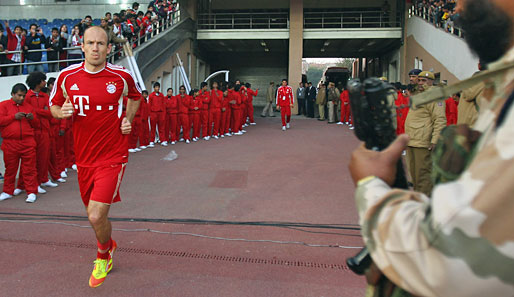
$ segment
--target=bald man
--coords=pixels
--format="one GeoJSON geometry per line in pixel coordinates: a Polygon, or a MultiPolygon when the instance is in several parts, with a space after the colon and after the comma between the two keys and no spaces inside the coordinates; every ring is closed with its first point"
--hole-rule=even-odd
{"type": "Polygon", "coordinates": [[[128,159],[128,141],[131,130],[131,124],[138,109],[141,92],[131,73],[124,68],[106,62],[107,55],[113,46],[108,42],[108,34],[101,27],[91,27],[85,30],[82,50],[86,58],[84,62],[70,66],[59,73],[50,98],[51,113],[55,118],[62,119],[73,117],[73,130],[79,186],[82,199],[87,211],[89,221],[95,232],[98,249],[93,272],[89,280],[90,287],[97,287],[101,285],[112,268],[112,258],[117,243],[111,239],[111,224],[107,216],[112,203],[120,201],[119,189],[128,159]],[[122,110],[123,95],[128,98],[126,112],[122,110]]]}

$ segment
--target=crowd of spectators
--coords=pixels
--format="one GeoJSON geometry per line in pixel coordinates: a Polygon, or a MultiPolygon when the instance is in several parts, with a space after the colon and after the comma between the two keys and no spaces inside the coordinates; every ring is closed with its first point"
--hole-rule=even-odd
{"type": "Polygon", "coordinates": [[[458,0],[418,0],[414,2],[415,15],[421,16],[425,18],[436,27],[442,28],[449,33],[455,25],[457,19],[459,15],[455,10],[456,2],[458,0]]]}
{"type": "MultiPolygon", "coordinates": [[[[70,29],[65,23],[58,27],[52,27],[50,36],[45,36],[41,24],[31,23],[28,30],[17,25],[12,29],[7,21],[0,25],[0,64],[19,64],[19,65],[0,67],[1,76],[6,76],[22,74],[25,68],[27,73],[36,71],[45,72],[55,72],[75,63],[79,63],[83,57],[80,47],[83,41],[83,33],[90,26],[94,25],[92,16],[88,15],[70,29]],[[46,63],[42,63],[44,51],[46,54],[46,63]],[[22,68],[21,63],[32,63],[36,62],[22,68]],[[47,63],[47,71],[43,67],[47,63]]],[[[121,44],[127,41],[131,42],[133,48],[142,43],[147,39],[156,34],[156,29],[174,20],[174,14],[178,8],[177,2],[168,0],[154,0],[149,3],[145,11],[141,10],[140,4],[136,2],[128,9],[115,13],[107,12],[100,22],[100,26],[104,28],[107,32],[111,43],[115,44],[115,57],[119,56],[118,51],[122,48],[121,44]]]]}

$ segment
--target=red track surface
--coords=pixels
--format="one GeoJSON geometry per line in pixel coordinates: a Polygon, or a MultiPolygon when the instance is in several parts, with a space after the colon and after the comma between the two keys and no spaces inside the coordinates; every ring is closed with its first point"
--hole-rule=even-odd
{"type": "MultiPolygon", "coordinates": [[[[86,221],[60,223],[82,224],[85,228],[56,224],[39,224],[1,221],[0,226],[0,247],[2,251],[0,277],[0,296],[282,296],[363,296],[365,280],[347,270],[345,259],[359,250],[336,247],[309,247],[295,242],[324,245],[363,246],[358,230],[300,229],[274,227],[229,225],[201,225],[140,222],[113,222],[114,229],[113,236],[120,248],[114,258],[114,268],[103,285],[96,289],[89,289],[87,282],[95,255],[96,241],[86,221]],[[286,241],[290,243],[230,241],[225,238],[237,239],[286,241]],[[224,238],[218,239],[195,237],[191,233],[224,238]],[[167,234],[144,231],[148,229],[176,233],[167,234]]],[[[358,224],[353,197],[354,190],[347,168],[350,153],[358,144],[349,128],[308,119],[294,118],[290,130],[283,132],[278,118],[257,119],[258,126],[247,127],[248,134],[223,139],[149,149],[132,155],[122,184],[122,203],[115,204],[111,210],[111,217],[164,218],[184,218],[233,221],[281,221],[320,224],[358,224]],[[161,160],[173,149],[179,158],[172,161],[161,160]]],[[[0,212],[84,215],[74,171],[69,173],[68,182],[39,196],[36,204],[25,204],[23,195],[0,203],[0,212]]],[[[2,219],[13,216],[0,215],[2,219]]]]}

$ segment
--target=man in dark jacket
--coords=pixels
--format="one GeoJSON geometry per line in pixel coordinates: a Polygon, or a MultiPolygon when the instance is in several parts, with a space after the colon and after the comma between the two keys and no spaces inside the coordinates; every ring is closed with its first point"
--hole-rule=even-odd
{"type": "MultiPolygon", "coordinates": [[[[5,53],[4,55],[5,50],[7,50],[8,40],[7,36],[5,34],[4,27],[0,25],[0,65],[3,64],[7,64],[7,58],[5,53]]],[[[6,76],[7,74],[7,67],[1,67],[0,70],[2,76],[6,76]]]]}
{"type": "MultiPolygon", "coordinates": [[[[26,38],[24,49],[26,51],[34,50],[38,50],[42,49],[42,45],[45,45],[46,39],[43,34],[42,29],[35,24],[30,24],[30,31],[26,38]]],[[[41,62],[42,56],[42,50],[37,52],[27,52],[25,56],[27,63],[34,62],[41,62]]],[[[28,74],[35,71],[44,72],[43,64],[35,64],[27,66],[28,74]]]]}
{"type": "Polygon", "coordinates": [[[60,38],[59,33],[59,28],[52,28],[52,34],[48,37],[46,41],[47,53],[47,60],[49,61],[48,66],[48,72],[55,72],[59,71],[58,62],[50,63],[50,61],[58,61],[60,52],[66,47],[65,40],[60,38]]]}
{"type": "Polygon", "coordinates": [[[307,116],[311,118],[314,118],[314,106],[316,99],[317,91],[316,93],[316,88],[312,86],[312,82],[308,82],[306,97],[307,105],[307,116]]]}

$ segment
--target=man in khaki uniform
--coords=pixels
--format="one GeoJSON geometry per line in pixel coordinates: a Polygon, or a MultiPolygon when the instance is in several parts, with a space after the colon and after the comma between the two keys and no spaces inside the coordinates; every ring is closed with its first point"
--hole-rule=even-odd
{"type": "MultiPolygon", "coordinates": [[[[482,82],[466,90],[462,91],[461,96],[459,101],[458,110],[457,124],[466,124],[472,127],[477,119],[478,117],[479,103],[478,98],[480,98],[485,86],[484,82],[482,82]]],[[[478,72],[473,75],[479,74],[478,72]]]]}
{"type": "Polygon", "coordinates": [[[330,82],[328,86],[327,93],[328,93],[327,98],[328,96],[328,124],[332,124],[336,123],[337,119],[337,111],[338,103],[340,100],[340,93],[333,82],[330,82]]]}
{"type": "Polygon", "coordinates": [[[261,114],[261,117],[266,117],[267,115],[271,117],[274,117],[273,106],[273,100],[275,99],[275,95],[274,82],[270,82],[270,84],[267,90],[266,95],[266,104],[261,114]]]}
{"type": "Polygon", "coordinates": [[[320,86],[318,93],[316,97],[316,104],[318,105],[320,118],[317,120],[321,121],[324,121],[325,119],[325,114],[326,94],[326,86],[322,83],[320,86]]]}
{"type": "MultiPolygon", "coordinates": [[[[431,152],[435,145],[441,131],[446,125],[445,105],[444,102],[436,102],[424,105],[416,109],[410,109],[405,122],[405,132],[410,138],[407,148],[407,161],[408,169],[412,179],[415,191],[418,191],[430,196],[433,185],[431,181],[431,173],[432,165],[431,152]]],[[[418,81],[418,92],[424,91],[431,87],[435,78],[434,74],[428,71],[424,71],[419,74],[418,81]]]]}

